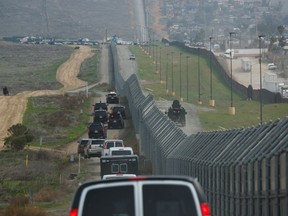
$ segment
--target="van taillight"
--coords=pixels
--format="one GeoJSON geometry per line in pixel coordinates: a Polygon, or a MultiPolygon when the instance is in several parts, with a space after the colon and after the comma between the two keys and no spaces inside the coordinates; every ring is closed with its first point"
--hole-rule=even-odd
{"type": "Polygon", "coordinates": [[[209,206],[207,203],[202,203],[200,204],[202,215],[203,216],[211,216],[211,214],[209,206]]]}
{"type": "Polygon", "coordinates": [[[72,209],[70,212],[69,216],[77,216],[78,209],[72,209]]]}

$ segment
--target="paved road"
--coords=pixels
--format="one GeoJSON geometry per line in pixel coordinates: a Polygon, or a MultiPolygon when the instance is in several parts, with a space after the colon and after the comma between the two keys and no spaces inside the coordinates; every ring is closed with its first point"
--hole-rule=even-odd
{"type": "MultiPolygon", "coordinates": [[[[252,68],[251,72],[245,72],[241,67],[241,58],[237,58],[239,59],[233,59],[232,62],[232,73],[233,79],[247,87],[251,84],[252,84],[253,89],[260,89],[260,68],[259,59],[257,58],[250,58],[250,59],[252,63],[252,68]]],[[[267,63],[262,62],[261,66],[262,82],[262,88],[265,88],[265,85],[264,80],[267,74],[276,74],[280,72],[277,70],[273,71],[269,70],[268,69],[267,63]]],[[[231,73],[231,64],[230,59],[225,59],[229,72],[229,76],[231,73]]],[[[288,79],[285,79],[278,76],[277,79],[278,82],[284,82],[288,83],[288,79]]],[[[225,58],[223,57],[218,57],[223,59],[225,58]]],[[[220,54],[216,54],[217,56],[220,54]]]]}
{"type": "MultiPolygon", "coordinates": [[[[182,127],[180,127],[185,134],[190,135],[202,131],[200,120],[198,116],[198,111],[202,111],[209,112],[214,110],[212,109],[195,105],[188,103],[183,102],[182,104],[186,111],[187,111],[186,120],[186,126],[182,127]]],[[[137,58],[136,61],[132,61],[128,59],[130,52],[127,46],[120,45],[122,46],[117,46],[118,58],[118,60],[120,68],[120,72],[124,78],[124,80],[126,80],[134,73],[138,74],[137,73],[137,58]]],[[[156,102],[155,100],[155,104],[163,113],[168,110],[168,108],[172,105],[172,101],[164,100],[157,100],[156,102]]],[[[144,94],[148,94],[148,92],[144,92],[144,94]]]]}

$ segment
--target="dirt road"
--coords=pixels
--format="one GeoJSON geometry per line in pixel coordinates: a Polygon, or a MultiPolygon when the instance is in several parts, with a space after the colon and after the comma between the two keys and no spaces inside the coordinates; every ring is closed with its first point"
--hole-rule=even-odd
{"type": "Polygon", "coordinates": [[[26,109],[28,98],[33,96],[56,95],[64,94],[66,90],[78,88],[86,85],[87,83],[77,78],[81,64],[86,58],[92,57],[93,53],[91,47],[85,46],[81,46],[80,49],[75,49],[70,58],[58,68],[56,78],[63,86],[61,89],[57,90],[28,91],[20,93],[14,96],[0,96],[0,148],[4,145],[3,137],[4,139],[7,135],[7,130],[13,125],[18,123],[22,123],[23,115],[26,109]]]}

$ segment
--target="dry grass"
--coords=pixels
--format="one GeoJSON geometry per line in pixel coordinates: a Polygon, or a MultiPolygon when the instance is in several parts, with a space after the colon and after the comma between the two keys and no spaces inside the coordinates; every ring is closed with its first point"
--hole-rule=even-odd
{"type": "Polygon", "coordinates": [[[28,196],[17,196],[10,200],[9,206],[4,210],[2,211],[0,211],[0,216],[46,216],[48,215],[43,209],[37,208],[34,206],[30,204],[30,201],[28,196]]]}

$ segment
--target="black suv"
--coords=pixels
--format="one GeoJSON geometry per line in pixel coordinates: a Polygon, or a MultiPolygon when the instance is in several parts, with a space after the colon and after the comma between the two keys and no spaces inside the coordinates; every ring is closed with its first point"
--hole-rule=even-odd
{"type": "Polygon", "coordinates": [[[99,122],[94,122],[96,123],[91,123],[88,128],[89,128],[88,133],[88,137],[91,138],[97,139],[101,138],[106,139],[107,135],[107,129],[104,125],[103,123],[99,122]]]}
{"type": "Polygon", "coordinates": [[[92,216],[99,215],[111,216],[115,215],[136,216],[158,216],[162,215],[171,216],[211,216],[210,208],[205,194],[201,186],[197,180],[189,177],[173,176],[137,176],[135,177],[122,177],[98,181],[91,181],[81,184],[76,191],[70,210],[70,215],[92,216]]]}
{"type": "Polygon", "coordinates": [[[109,92],[106,96],[106,103],[111,104],[118,104],[119,102],[119,98],[117,94],[115,93],[117,92],[109,92]]]}
{"type": "Polygon", "coordinates": [[[106,110],[95,110],[93,114],[93,122],[100,122],[104,124],[107,123],[108,118],[108,114],[106,110]]]}
{"type": "Polygon", "coordinates": [[[124,121],[122,116],[120,112],[116,112],[118,113],[110,113],[108,121],[108,129],[114,128],[118,128],[123,129],[124,127],[124,121]]]}
{"type": "Polygon", "coordinates": [[[125,106],[119,105],[115,106],[114,105],[111,109],[111,112],[114,113],[120,112],[124,120],[125,118],[126,120],[126,110],[125,106]]]}
{"type": "Polygon", "coordinates": [[[104,103],[100,101],[100,102],[95,104],[94,107],[94,111],[97,110],[106,110],[107,111],[108,110],[108,106],[107,103],[104,103]]]}

